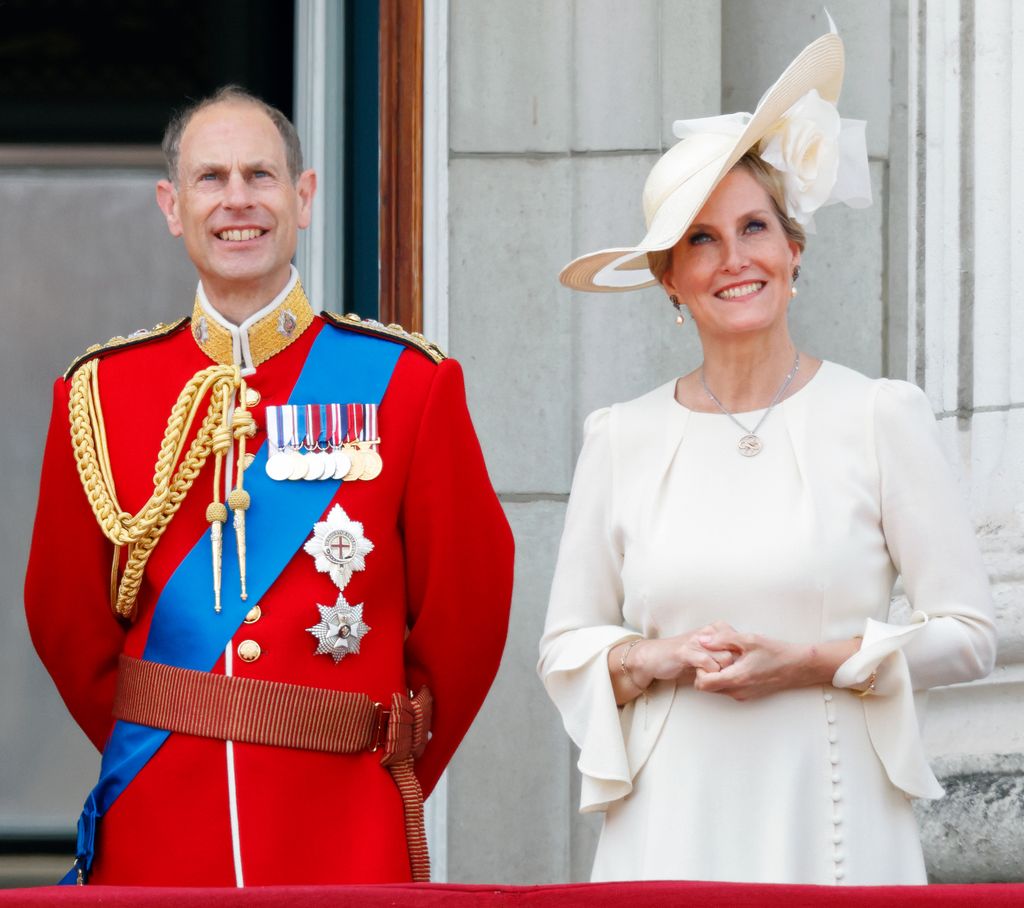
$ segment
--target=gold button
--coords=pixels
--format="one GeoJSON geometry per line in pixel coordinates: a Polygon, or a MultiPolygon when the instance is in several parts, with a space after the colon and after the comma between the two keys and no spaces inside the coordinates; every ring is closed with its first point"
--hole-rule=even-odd
{"type": "Polygon", "coordinates": [[[256,641],[249,639],[243,641],[238,645],[237,652],[239,657],[245,662],[251,663],[257,660],[261,654],[261,647],[256,641]]]}
{"type": "Polygon", "coordinates": [[[245,402],[247,407],[255,407],[260,401],[261,397],[258,391],[251,387],[247,387],[245,402]]]}
{"type": "Polygon", "coordinates": [[[257,605],[249,610],[244,619],[244,623],[248,624],[252,624],[261,619],[261,608],[257,605]]]}

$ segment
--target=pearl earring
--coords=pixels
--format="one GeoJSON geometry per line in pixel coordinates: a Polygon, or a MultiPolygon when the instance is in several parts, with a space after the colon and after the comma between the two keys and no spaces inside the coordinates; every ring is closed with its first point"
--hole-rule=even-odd
{"type": "MultiPolygon", "coordinates": [[[[800,266],[798,265],[794,267],[792,274],[792,280],[794,284],[798,279],[800,275],[801,271],[800,266]]],[[[791,286],[791,297],[794,298],[798,295],[798,289],[796,286],[791,286]]]]}
{"type": "Polygon", "coordinates": [[[682,314],[682,305],[679,301],[677,295],[670,295],[670,301],[677,311],[677,313],[675,321],[677,325],[683,325],[685,320],[682,314]]]}

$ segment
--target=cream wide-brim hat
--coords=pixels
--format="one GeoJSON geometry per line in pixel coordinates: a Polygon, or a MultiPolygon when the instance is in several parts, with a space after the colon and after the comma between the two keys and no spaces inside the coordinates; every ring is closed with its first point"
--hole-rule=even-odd
{"type": "Polygon", "coordinates": [[[820,37],[801,52],[765,94],[739,137],[723,132],[697,133],[681,140],[666,152],[653,167],[644,187],[643,202],[647,233],[637,246],[605,249],[579,257],[564,267],[559,276],[561,283],[574,290],[597,292],[621,292],[651,286],[657,283],[647,266],[647,252],[670,249],[679,241],[722,178],[777,122],[794,104],[812,90],[832,104],[838,103],[844,72],[844,53],[841,39],[833,32],[820,37]]]}

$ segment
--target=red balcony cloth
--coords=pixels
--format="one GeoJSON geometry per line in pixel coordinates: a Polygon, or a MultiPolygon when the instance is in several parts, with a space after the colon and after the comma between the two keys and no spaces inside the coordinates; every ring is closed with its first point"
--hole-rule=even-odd
{"type": "Polygon", "coordinates": [[[246,906],[250,908],[315,908],[333,906],[360,908],[472,908],[476,906],[508,908],[563,908],[570,905],[591,908],[729,908],[815,908],[825,905],[829,908],[909,908],[943,906],[1024,906],[1024,884],[939,885],[915,887],[832,887],[659,881],[651,882],[520,886],[417,884],[337,886],[287,886],[238,889],[111,887],[45,887],[0,891],[0,908],[23,906],[74,906],[101,905],[105,908],[135,908],[140,905],[167,908],[218,908],[222,906],[246,906]]]}

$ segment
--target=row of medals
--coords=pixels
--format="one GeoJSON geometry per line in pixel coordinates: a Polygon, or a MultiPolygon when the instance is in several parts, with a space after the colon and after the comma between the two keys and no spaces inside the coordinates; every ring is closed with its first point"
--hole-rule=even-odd
{"type": "Polygon", "coordinates": [[[373,441],[348,442],[341,446],[325,450],[309,450],[291,449],[277,450],[269,456],[266,465],[266,474],[275,481],[300,480],[341,480],[345,481],[372,480],[381,474],[383,465],[381,456],[376,449],[378,439],[373,441]]]}

